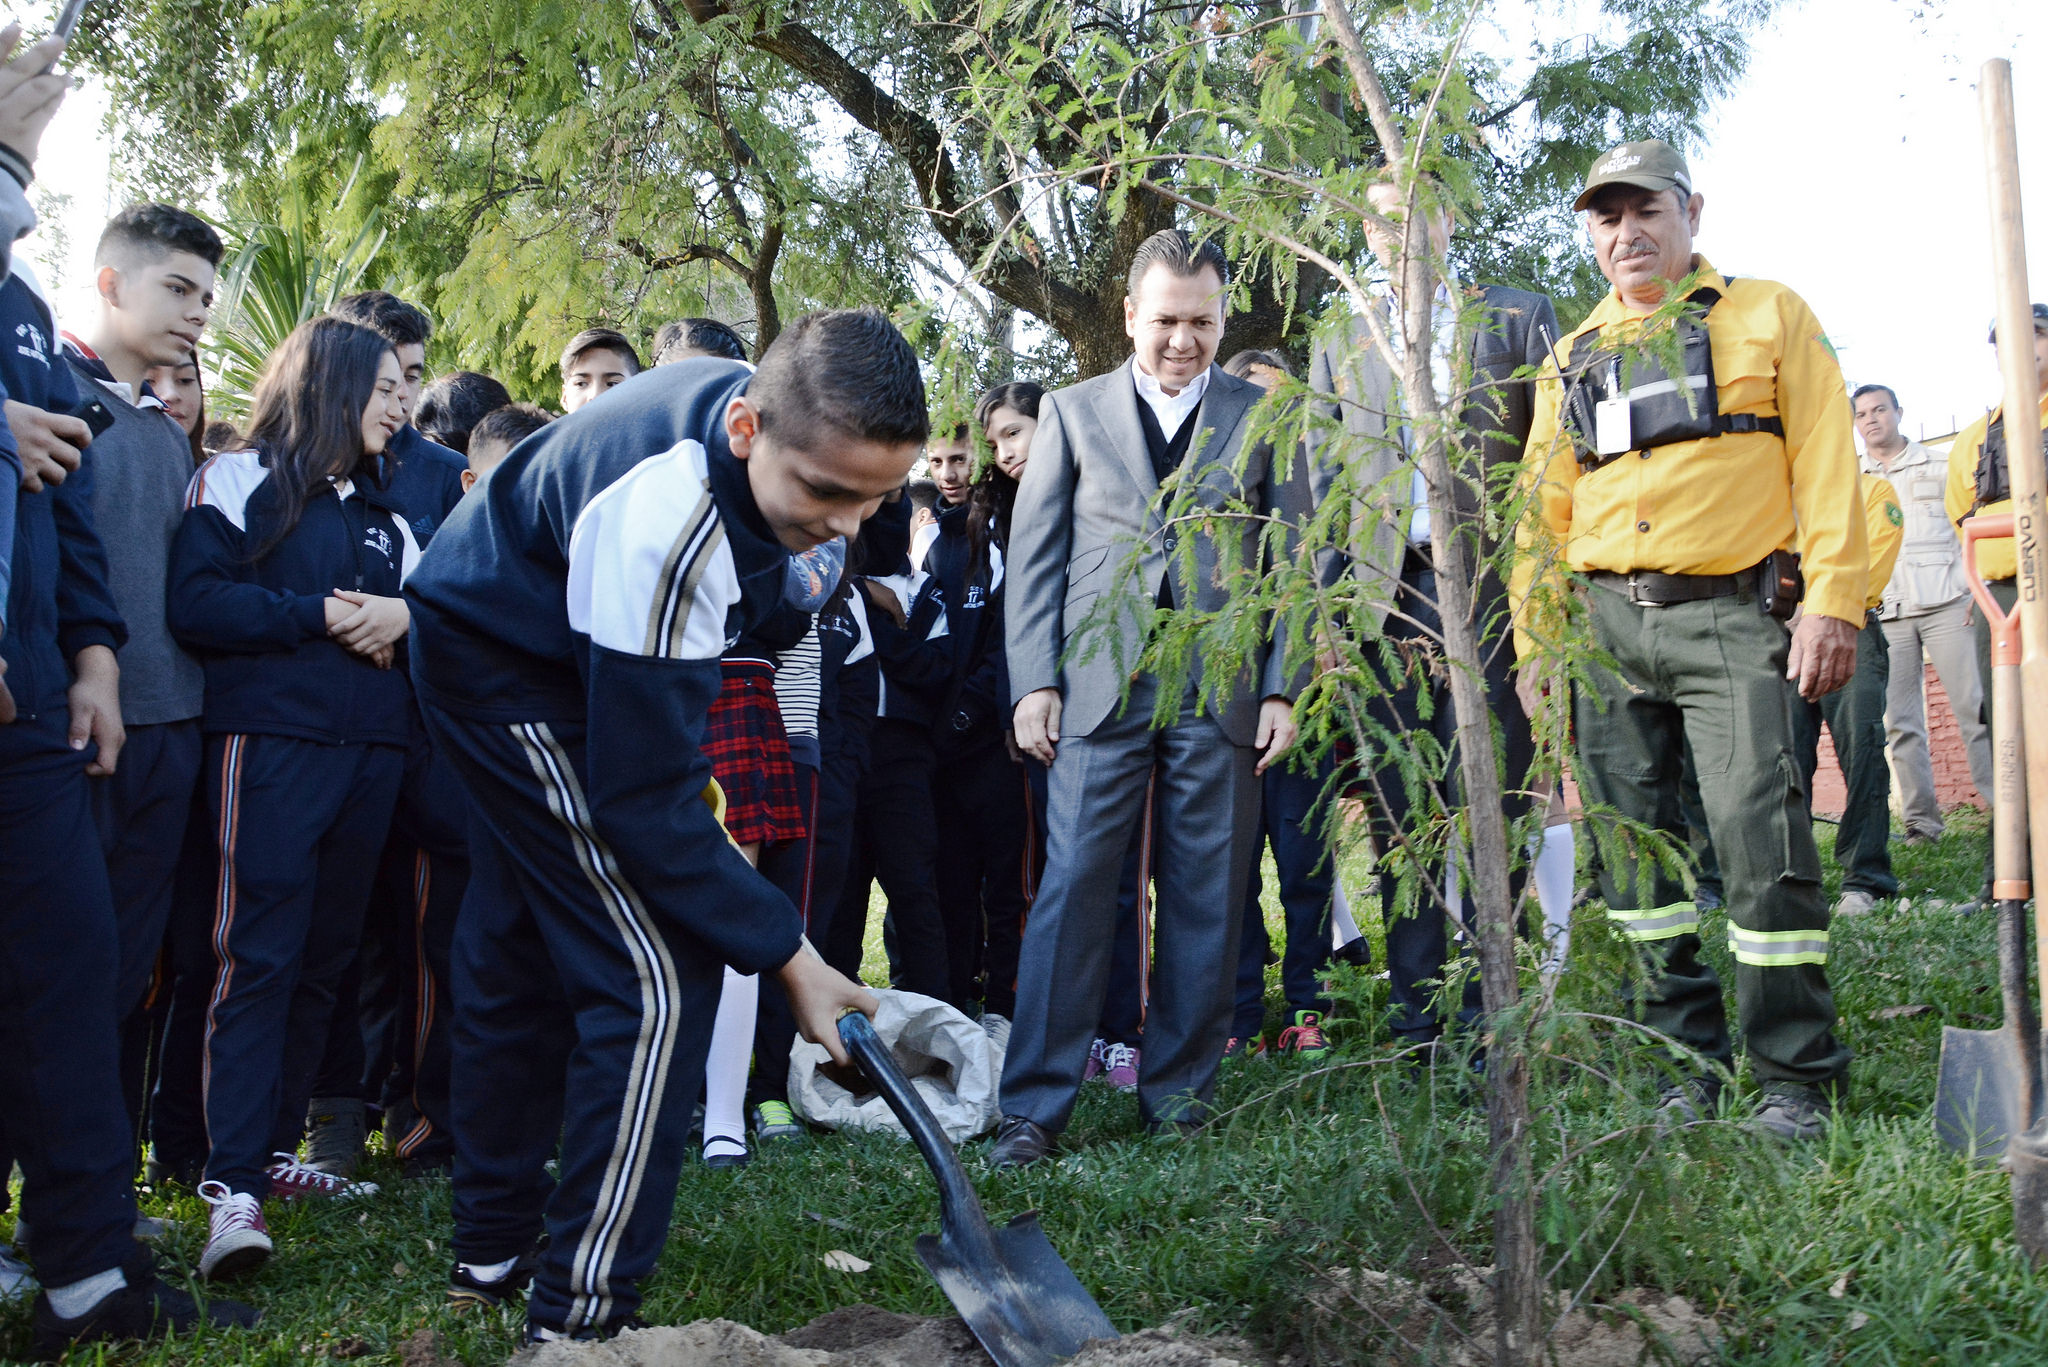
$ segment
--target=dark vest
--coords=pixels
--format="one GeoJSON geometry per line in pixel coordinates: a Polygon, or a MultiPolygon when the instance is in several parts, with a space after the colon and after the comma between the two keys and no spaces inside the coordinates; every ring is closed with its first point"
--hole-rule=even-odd
{"type": "Polygon", "coordinates": [[[1141,394],[1138,398],[1138,409],[1155,478],[1162,483],[1180,465],[1188,450],[1200,416],[1200,405],[1191,411],[1169,440],[1152,406],[1141,394]]]}
{"type": "MultiPolygon", "coordinates": [[[[1199,403],[1190,412],[1169,440],[1154,409],[1144,396],[1139,394],[1137,404],[1151,464],[1156,478],[1162,485],[1168,476],[1180,466],[1190,447],[1193,434],[1199,425],[1201,407],[1199,403]]],[[[1173,608],[1174,602],[1170,572],[1162,581],[1156,604],[1162,608],[1173,608]]]]}

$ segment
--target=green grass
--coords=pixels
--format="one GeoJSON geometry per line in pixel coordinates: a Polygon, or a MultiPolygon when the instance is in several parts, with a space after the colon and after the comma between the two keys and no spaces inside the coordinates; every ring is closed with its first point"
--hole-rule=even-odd
{"type": "MultiPolygon", "coordinates": [[[[2048,1356],[2048,1290],[2014,1245],[2005,1177],[1969,1167],[1938,1146],[1929,1120],[1942,1024],[1989,1027],[1998,1013],[1990,919],[1928,904],[1966,901],[1980,879],[1986,838],[1981,820],[1962,819],[1939,846],[1893,849],[1908,906],[1837,925],[1830,971],[1855,1064],[1853,1090],[1828,1141],[1788,1153],[1715,1125],[1659,1141],[1644,1124],[1659,1074],[1623,1031],[1566,1013],[1546,1027],[1538,1129],[1539,1219],[1562,1290],[1659,1286],[1722,1314],[1730,1364],[2030,1363],[2048,1356]],[[1933,1012],[1881,1020],[1883,1007],[1927,1004],[1933,1012]]],[[[1337,1066],[1317,1072],[1267,1062],[1235,1066],[1224,1079],[1225,1122],[1193,1143],[1143,1140],[1132,1100],[1090,1085],[1061,1158],[1023,1173],[995,1175],[969,1150],[992,1217],[1038,1208],[1051,1238],[1120,1327],[1174,1323],[1307,1350],[1316,1362],[1373,1362],[1384,1340],[1372,1323],[1327,1322],[1305,1312],[1304,1292],[1322,1272],[1359,1266],[1412,1270],[1461,1253],[1486,1261],[1486,1128],[1457,1069],[1412,1080],[1370,1024],[1384,1007],[1382,985],[1345,970],[1337,1066]]],[[[777,1332],[856,1300],[927,1315],[947,1309],[914,1256],[913,1235],[936,1226],[936,1197],[912,1148],[883,1139],[826,1137],[766,1155],[741,1173],[685,1167],[671,1236],[645,1310],[657,1322],[724,1316],[777,1332]],[[831,1271],[822,1257],[841,1248],[873,1263],[865,1274],[831,1271]]],[[[364,1362],[396,1363],[400,1342],[424,1326],[441,1332],[445,1351],[477,1366],[504,1361],[517,1337],[513,1317],[451,1315],[442,1302],[449,1223],[446,1184],[404,1184],[380,1157],[369,1172],[387,1192],[362,1206],[274,1210],[280,1255],[242,1292],[267,1312],[257,1332],[104,1354],[119,1363],[290,1363],[330,1354],[337,1341],[360,1338],[364,1362]]],[[[1610,1012],[1619,953],[1594,909],[1583,917],[1558,1002],[1567,1011],[1610,1012]]],[[[144,1207],[180,1223],[166,1262],[189,1269],[204,1235],[203,1206],[151,1194],[144,1207]]],[[[27,1352],[26,1313],[0,1315],[0,1358],[27,1352]]]]}

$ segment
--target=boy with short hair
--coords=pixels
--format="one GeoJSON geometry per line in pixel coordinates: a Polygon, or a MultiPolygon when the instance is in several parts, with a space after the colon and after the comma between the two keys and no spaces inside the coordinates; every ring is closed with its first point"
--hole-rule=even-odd
{"type": "Polygon", "coordinates": [[[462,473],[462,488],[468,493],[521,442],[553,421],[552,415],[530,402],[506,405],[485,415],[468,434],[468,468],[462,473]]]}
{"type": "Polygon", "coordinates": [[[512,403],[512,397],[504,385],[490,376],[475,371],[458,371],[430,382],[421,392],[414,416],[415,425],[431,440],[467,456],[473,428],[487,415],[512,403]]]}
{"type": "Polygon", "coordinates": [[[656,333],[652,343],[653,365],[659,367],[695,357],[711,357],[745,362],[748,358],[745,345],[735,331],[725,323],[707,317],[691,317],[663,324],[656,333]]]}
{"type": "Polygon", "coordinates": [[[531,1275],[527,1339],[603,1338],[631,1325],[670,1222],[690,1107],[698,1092],[725,969],[778,972],[801,1031],[843,1061],[835,1020],[846,1006],[873,1011],[874,997],[824,965],[805,941],[796,909],[731,844],[720,824],[721,796],[698,740],[722,682],[721,653],[782,603],[791,554],[852,533],[906,473],[925,434],[923,387],[914,353],[877,311],[808,314],[776,339],[759,369],[702,360],[658,371],[612,402],[566,418],[520,446],[455,514],[409,583],[415,679],[427,723],[460,770],[478,820],[474,885],[458,926],[454,1296],[491,1303],[515,1296],[531,1275]],[[559,1181],[545,1171],[560,1139],[559,1181]]]}
{"type": "Polygon", "coordinates": [[[80,394],[101,400],[113,421],[92,443],[95,472],[94,518],[107,550],[110,588],[129,635],[119,653],[122,714],[128,737],[117,770],[92,784],[95,819],[107,864],[120,942],[115,1005],[122,1028],[122,1084],[132,1127],[140,1122],[148,1028],[139,1011],[168,928],[174,875],[201,770],[204,677],[198,662],[174,642],[166,621],[166,587],[172,540],[180,523],[192,470],[190,440],[144,381],[147,370],[188,361],[208,320],[224,245],[215,231],[195,215],[169,205],[145,202],[125,209],[106,225],[94,254],[99,311],[83,339],[66,333],[65,357],[80,394]]]}
{"type": "Polygon", "coordinates": [[[561,406],[565,414],[573,413],[602,394],[640,373],[643,368],[639,355],[627,338],[613,329],[592,328],[577,334],[564,349],[559,364],[562,381],[561,406]]]}

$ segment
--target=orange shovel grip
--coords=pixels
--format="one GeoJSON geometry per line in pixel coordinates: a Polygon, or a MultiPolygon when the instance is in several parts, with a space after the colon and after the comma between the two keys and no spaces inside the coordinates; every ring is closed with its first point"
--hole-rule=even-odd
{"type": "Polygon", "coordinates": [[[2015,518],[2011,513],[1990,516],[1975,515],[1961,522],[1963,563],[1971,595],[1985,615],[1992,637],[1992,662],[1994,666],[2017,666],[2022,656],[2018,604],[2009,613],[2000,608],[1977,568],[1976,544],[1979,540],[2013,538],[2015,518]]]}

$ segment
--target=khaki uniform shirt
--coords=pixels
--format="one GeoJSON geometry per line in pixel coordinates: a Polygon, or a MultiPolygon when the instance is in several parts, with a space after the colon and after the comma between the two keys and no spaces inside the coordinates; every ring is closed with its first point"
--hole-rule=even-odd
{"type": "Polygon", "coordinates": [[[1884,592],[1880,613],[1886,619],[1917,616],[1953,602],[1969,592],[1960,561],[1960,545],[1945,507],[1946,471],[1945,456],[1911,440],[1889,467],[1866,455],[1862,467],[1866,475],[1888,479],[1897,493],[1904,518],[1903,538],[1897,561],[1884,592]]]}

